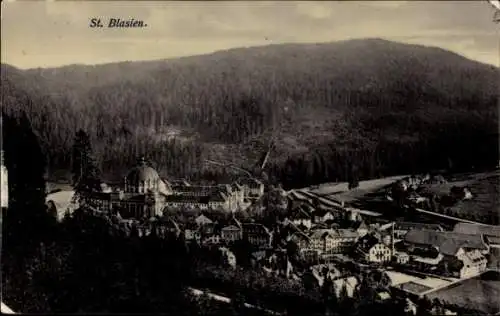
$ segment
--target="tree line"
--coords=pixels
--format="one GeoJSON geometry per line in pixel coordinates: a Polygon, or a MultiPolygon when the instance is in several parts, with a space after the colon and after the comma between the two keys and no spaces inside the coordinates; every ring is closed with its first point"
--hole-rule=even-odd
{"type": "Polygon", "coordinates": [[[350,60],[359,53],[357,43],[302,49],[267,48],[269,53],[227,52],[220,59],[210,56],[153,64],[131,64],[115,65],[111,74],[105,71],[110,65],[94,69],[67,68],[62,76],[54,75],[48,80],[34,72],[9,74],[2,77],[3,108],[11,115],[26,113],[40,139],[51,175],[71,168],[73,137],[79,129],[88,133],[96,154],[96,162],[106,178],[118,178],[134,164],[137,157],[147,154],[165,176],[199,179],[227,177],[228,170],[203,163],[207,159],[215,158],[241,165],[252,165],[272,138],[276,139],[276,150],[271,154],[270,175],[290,187],[327,181],[363,179],[433,169],[461,170],[490,167],[498,162],[498,113],[496,105],[498,94],[494,85],[497,70],[465,60],[430,50],[411,48],[376,41],[366,44],[371,53],[370,58],[350,60]],[[83,79],[86,72],[97,80],[83,79]],[[416,59],[409,63],[408,53],[416,59]],[[247,57],[242,64],[240,53],[247,57]]]}

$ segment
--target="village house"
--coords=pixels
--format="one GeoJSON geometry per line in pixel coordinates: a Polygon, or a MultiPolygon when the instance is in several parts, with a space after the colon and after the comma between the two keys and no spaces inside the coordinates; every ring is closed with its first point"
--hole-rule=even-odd
{"type": "Polygon", "coordinates": [[[302,205],[297,208],[293,210],[292,211],[290,217],[291,222],[297,226],[301,225],[307,228],[308,229],[310,229],[312,225],[311,215],[302,205]]]}
{"type": "Polygon", "coordinates": [[[492,247],[500,247],[500,226],[488,225],[477,224],[467,223],[459,223],[455,225],[455,226],[453,231],[457,233],[473,235],[483,235],[486,242],[492,247]]]}
{"type": "Polygon", "coordinates": [[[244,177],[246,178],[240,178],[237,182],[243,187],[244,197],[246,199],[254,200],[260,198],[263,194],[264,196],[264,184],[260,181],[256,179],[252,178],[244,177]]]}
{"type": "Polygon", "coordinates": [[[202,214],[195,218],[195,222],[200,228],[208,224],[212,224],[214,222],[206,216],[202,214]]]}
{"type": "Polygon", "coordinates": [[[242,225],[236,218],[232,217],[231,222],[230,220],[229,225],[226,226],[221,229],[221,236],[223,240],[227,243],[235,242],[236,241],[241,240],[243,236],[242,225]]]}
{"type": "Polygon", "coordinates": [[[362,222],[363,220],[363,218],[361,214],[362,212],[362,210],[356,208],[350,207],[346,207],[345,210],[345,214],[348,220],[352,221],[353,222],[362,222]]]}
{"type": "Polygon", "coordinates": [[[356,231],[348,229],[320,229],[314,231],[309,235],[311,248],[325,255],[330,254],[342,253],[348,251],[355,243],[358,237],[356,231]]]}
{"type": "Polygon", "coordinates": [[[186,241],[194,241],[199,243],[201,240],[201,236],[198,225],[196,223],[190,222],[183,226],[184,232],[184,236],[186,241]]]}
{"type": "Polygon", "coordinates": [[[272,243],[272,234],[267,227],[261,224],[257,223],[245,223],[241,226],[243,226],[243,238],[247,240],[251,244],[256,247],[263,248],[270,248],[272,243]]]}
{"type": "Polygon", "coordinates": [[[404,252],[395,252],[393,256],[393,260],[398,264],[404,265],[409,263],[410,258],[409,254],[408,254],[404,252]]]}
{"type": "Polygon", "coordinates": [[[408,189],[415,190],[417,190],[420,185],[422,184],[422,180],[421,178],[414,175],[412,175],[412,176],[404,178],[403,181],[405,181],[408,189]]]}
{"type": "Polygon", "coordinates": [[[368,226],[362,219],[357,226],[356,231],[359,237],[360,238],[361,238],[368,234],[370,230],[368,226]]]}
{"type": "Polygon", "coordinates": [[[459,187],[455,186],[450,189],[450,196],[458,200],[468,200],[473,198],[472,194],[469,188],[465,187],[459,187]]]}
{"type": "Polygon", "coordinates": [[[210,234],[212,235],[205,236],[202,240],[202,244],[206,246],[211,245],[219,245],[222,243],[222,239],[220,235],[218,234],[210,234]]]}
{"type": "Polygon", "coordinates": [[[462,234],[454,232],[439,232],[427,230],[412,230],[405,235],[404,242],[412,259],[419,262],[436,267],[443,260],[452,262],[457,260],[462,263],[459,271],[457,271],[459,277],[463,278],[469,276],[476,275],[486,270],[487,260],[484,255],[489,252],[489,247],[486,243],[482,235],[476,235],[462,234]]]}
{"type": "Polygon", "coordinates": [[[368,234],[359,240],[355,248],[355,254],[361,261],[373,263],[383,263],[390,262],[392,257],[392,250],[390,244],[390,239],[384,238],[384,242],[380,242],[379,239],[372,234],[368,234]]]}
{"type": "Polygon", "coordinates": [[[331,211],[320,208],[319,208],[313,213],[314,217],[314,222],[317,223],[324,223],[331,220],[335,220],[335,216],[333,212],[331,211]]]}

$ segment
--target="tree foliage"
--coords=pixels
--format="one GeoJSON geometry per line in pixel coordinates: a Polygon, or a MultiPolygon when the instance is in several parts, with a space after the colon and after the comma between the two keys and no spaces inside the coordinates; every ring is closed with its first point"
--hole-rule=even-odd
{"type": "Polygon", "coordinates": [[[73,147],[72,160],[73,185],[77,193],[82,194],[94,191],[101,191],[101,184],[100,175],[94,159],[91,145],[89,137],[83,130],[80,130],[76,133],[73,147]]]}

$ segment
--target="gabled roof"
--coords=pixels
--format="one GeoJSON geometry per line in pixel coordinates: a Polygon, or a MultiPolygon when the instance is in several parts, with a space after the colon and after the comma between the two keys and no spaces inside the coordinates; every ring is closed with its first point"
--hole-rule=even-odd
{"type": "Polygon", "coordinates": [[[312,232],[310,236],[311,239],[325,238],[329,236],[333,238],[354,238],[358,237],[358,233],[356,231],[349,229],[317,229],[312,232]]]}
{"type": "Polygon", "coordinates": [[[228,225],[230,226],[226,226],[221,229],[223,230],[241,230],[241,228],[234,225],[228,225]]]}
{"type": "Polygon", "coordinates": [[[366,225],[365,221],[361,221],[357,227],[356,229],[359,230],[364,229],[368,230],[369,228],[367,224],[366,225]]]}
{"type": "Polygon", "coordinates": [[[199,224],[209,224],[213,223],[213,221],[204,215],[202,214],[198,216],[195,220],[196,223],[199,224]]]}
{"type": "Polygon", "coordinates": [[[356,250],[361,252],[364,253],[368,253],[371,248],[375,245],[379,243],[379,239],[374,236],[375,235],[369,234],[359,240],[356,246],[356,250]]]}
{"type": "Polygon", "coordinates": [[[486,250],[487,246],[483,239],[482,235],[478,235],[462,234],[454,232],[443,232],[428,230],[411,230],[404,237],[405,242],[417,244],[437,247],[442,254],[449,255],[455,255],[459,248],[466,248],[471,249],[486,250]]]}
{"type": "Polygon", "coordinates": [[[321,208],[317,208],[315,212],[314,211],[314,216],[323,217],[329,213],[333,215],[333,212],[327,209],[321,208]]]}
{"type": "Polygon", "coordinates": [[[399,230],[407,230],[418,229],[422,230],[426,229],[427,230],[444,231],[444,230],[441,225],[435,224],[424,223],[412,222],[395,222],[394,227],[394,229],[399,230]]]}

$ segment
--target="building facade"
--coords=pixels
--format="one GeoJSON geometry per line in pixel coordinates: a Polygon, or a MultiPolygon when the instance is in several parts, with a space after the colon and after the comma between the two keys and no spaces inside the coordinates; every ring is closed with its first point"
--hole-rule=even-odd
{"type": "Polygon", "coordinates": [[[138,165],[129,172],[124,181],[123,189],[117,189],[106,192],[92,192],[86,199],[85,203],[100,210],[105,211],[117,210],[125,218],[148,218],[154,216],[161,216],[167,209],[182,209],[182,208],[203,210],[214,209],[218,209],[226,211],[233,211],[239,205],[237,199],[242,193],[233,191],[230,185],[208,186],[192,186],[183,182],[174,186],[171,185],[167,180],[161,179],[157,171],[148,165],[143,158],[139,160],[138,165]]]}
{"type": "Polygon", "coordinates": [[[348,251],[356,242],[358,238],[358,234],[354,230],[344,229],[320,229],[313,231],[310,236],[309,235],[311,248],[312,249],[316,250],[322,254],[331,254],[342,253],[348,251]]]}
{"type": "Polygon", "coordinates": [[[261,224],[255,223],[244,223],[243,226],[243,236],[248,242],[254,246],[261,248],[270,248],[272,244],[272,234],[267,227],[261,224]]]}

